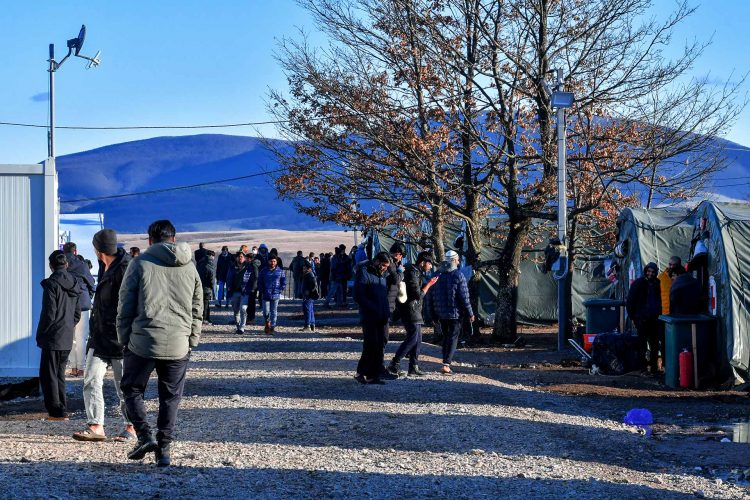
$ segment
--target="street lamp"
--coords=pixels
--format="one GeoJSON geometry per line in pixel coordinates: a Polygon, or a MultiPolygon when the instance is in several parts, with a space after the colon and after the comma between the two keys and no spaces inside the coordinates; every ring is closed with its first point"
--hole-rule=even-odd
{"type": "Polygon", "coordinates": [[[557,69],[557,84],[551,96],[551,106],[557,110],[558,173],[558,222],[557,237],[560,243],[560,256],[557,262],[556,271],[553,275],[558,282],[558,351],[563,350],[566,342],[566,334],[568,319],[567,300],[566,302],[568,272],[569,266],[567,252],[567,207],[566,184],[566,134],[565,109],[572,107],[575,99],[573,93],[564,91],[563,69],[557,69]]]}
{"type": "Polygon", "coordinates": [[[55,61],[54,44],[49,44],[49,93],[50,115],[50,126],[48,136],[48,156],[53,159],[55,155],[55,148],[54,135],[55,129],[54,98],[54,74],[72,54],[75,56],[88,60],[87,68],[95,67],[100,64],[100,51],[98,51],[94,57],[90,57],[80,54],[85,39],[86,31],[85,25],[82,26],[77,37],[67,41],[68,54],[59,62],[55,61]]]}

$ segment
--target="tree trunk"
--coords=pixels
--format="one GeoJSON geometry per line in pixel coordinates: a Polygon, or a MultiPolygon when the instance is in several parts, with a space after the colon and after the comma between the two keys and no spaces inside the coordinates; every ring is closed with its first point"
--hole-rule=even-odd
{"type": "Polygon", "coordinates": [[[521,222],[509,222],[509,232],[504,246],[500,254],[498,270],[498,279],[499,283],[494,323],[492,336],[494,340],[506,343],[513,343],[517,337],[517,321],[516,314],[518,298],[518,288],[520,273],[520,266],[523,244],[529,230],[530,220],[526,219],[521,222]]]}
{"type": "Polygon", "coordinates": [[[435,204],[431,208],[430,224],[432,229],[430,237],[432,244],[432,251],[435,261],[434,265],[436,266],[443,258],[445,251],[444,240],[445,242],[445,211],[443,206],[439,204],[435,204]]]}
{"type": "MultiPolygon", "coordinates": [[[[472,274],[468,282],[468,286],[470,297],[470,301],[475,318],[475,321],[469,328],[471,332],[471,338],[478,338],[481,334],[478,320],[481,278],[479,266],[481,252],[483,244],[481,230],[481,223],[477,220],[467,223],[467,230],[466,234],[467,248],[465,255],[467,266],[471,266],[473,270],[472,274]]],[[[478,218],[478,213],[475,209],[473,213],[475,219],[478,218]]]]}

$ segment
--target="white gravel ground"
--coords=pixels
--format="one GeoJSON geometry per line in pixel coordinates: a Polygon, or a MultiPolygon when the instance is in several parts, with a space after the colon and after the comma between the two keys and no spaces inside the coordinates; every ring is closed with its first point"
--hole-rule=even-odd
{"type": "MultiPolygon", "coordinates": [[[[233,334],[230,325],[206,327],[202,344],[192,355],[170,469],[155,469],[152,456],[135,463],[124,458],[130,445],[115,442],[79,443],[69,437],[86,423],[80,410],[66,423],[21,418],[0,419],[0,497],[5,498],[255,498],[488,498],[511,497],[580,498],[750,498],[748,488],[703,475],[693,467],[663,461],[654,450],[654,443],[616,421],[599,418],[579,403],[557,395],[539,392],[526,385],[503,383],[502,371],[489,369],[447,378],[436,373],[439,350],[433,346],[424,346],[422,367],[432,373],[423,379],[397,380],[382,386],[360,386],[352,377],[361,346],[360,340],[329,336],[334,330],[305,335],[290,327],[279,327],[277,336],[233,334]]],[[[107,381],[108,431],[113,436],[120,430],[111,381],[107,381]]],[[[154,383],[149,387],[149,411],[156,411],[154,383]]],[[[70,381],[70,391],[81,392],[81,380],[70,381]]],[[[213,313],[218,322],[228,322],[228,312],[213,313]]]]}

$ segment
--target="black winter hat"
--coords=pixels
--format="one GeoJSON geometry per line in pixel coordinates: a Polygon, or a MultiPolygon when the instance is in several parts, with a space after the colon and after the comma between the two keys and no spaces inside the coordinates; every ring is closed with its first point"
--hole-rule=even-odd
{"type": "Polygon", "coordinates": [[[48,260],[51,267],[55,270],[64,269],[68,264],[67,260],[63,251],[55,250],[49,255],[48,260]]]}
{"type": "Polygon", "coordinates": [[[94,235],[92,242],[93,245],[96,250],[106,255],[115,255],[117,252],[117,235],[115,231],[110,229],[102,229],[94,235]]]}
{"type": "Polygon", "coordinates": [[[389,252],[392,254],[396,253],[400,253],[403,255],[406,253],[405,248],[403,244],[399,242],[395,242],[390,248],[389,252]]]}

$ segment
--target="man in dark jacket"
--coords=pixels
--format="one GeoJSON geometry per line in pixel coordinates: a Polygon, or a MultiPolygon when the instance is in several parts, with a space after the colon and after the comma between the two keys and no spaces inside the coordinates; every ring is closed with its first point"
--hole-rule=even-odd
{"type": "Polygon", "coordinates": [[[627,298],[626,307],[628,315],[636,327],[641,347],[639,352],[645,367],[647,350],[650,350],[649,362],[651,370],[651,375],[656,375],[658,371],[658,360],[659,344],[663,335],[663,325],[658,318],[662,311],[661,292],[660,283],[657,277],[659,269],[655,263],[651,262],[644,267],[643,276],[635,280],[630,287],[627,298]]]}
{"type": "Polygon", "coordinates": [[[215,251],[210,250],[206,250],[203,258],[198,262],[196,267],[200,277],[203,289],[203,323],[210,323],[210,303],[216,283],[215,251]]]}
{"type": "Polygon", "coordinates": [[[304,264],[306,260],[301,249],[292,260],[290,266],[294,282],[294,298],[302,298],[302,292],[304,264]]]}
{"type": "Polygon", "coordinates": [[[422,284],[424,273],[428,273],[432,268],[432,258],[429,252],[423,252],[418,255],[416,263],[407,265],[404,272],[404,279],[407,294],[406,301],[402,303],[395,303],[400,312],[399,316],[406,330],[406,338],[398,348],[388,368],[389,373],[393,375],[401,375],[399,364],[401,359],[405,356],[409,356],[409,365],[408,376],[421,376],[425,374],[419,369],[418,360],[422,338],[421,330],[423,322],[422,313],[423,300],[428,291],[438,280],[437,276],[432,277],[424,286],[422,284]]]}
{"type": "Polygon", "coordinates": [[[443,366],[440,373],[450,376],[453,372],[451,368],[452,359],[455,353],[462,325],[462,317],[468,317],[470,322],[474,323],[474,314],[471,306],[468,288],[465,278],[458,267],[459,257],[455,251],[449,250],[445,255],[445,260],[443,264],[444,270],[432,292],[432,298],[431,302],[434,312],[433,318],[438,319],[443,336],[443,366]]]}
{"type": "Polygon", "coordinates": [[[253,287],[253,283],[258,279],[253,276],[253,269],[251,265],[245,261],[245,256],[242,252],[238,252],[235,256],[235,261],[233,266],[229,270],[227,276],[227,292],[231,298],[231,302],[234,314],[234,318],[237,334],[244,334],[244,327],[246,323],[246,316],[249,297],[247,291],[253,287]]]}
{"type": "Polygon", "coordinates": [[[227,276],[229,269],[233,263],[233,259],[228,250],[228,246],[223,246],[221,253],[217,258],[216,269],[216,277],[218,284],[218,294],[216,307],[220,308],[226,296],[226,302],[225,307],[229,308],[230,297],[227,292],[226,285],[227,276]]]}
{"type": "Polygon", "coordinates": [[[258,278],[257,287],[260,298],[262,302],[262,308],[265,324],[265,334],[274,334],[276,326],[278,314],[278,304],[286,286],[286,275],[281,267],[277,265],[278,259],[275,254],[269,254],[268,267],[261,270],[258,278]]]}
{"type": "Polygon", "coordinates": [[[683,315],[697,315],[706,312],[707,305],[703,301],[703,292],[700,283],[692,274],[683,271],[674,278],[670,290],[670,310],[668,314],[678,316],[683,315]]]}
{"type": "Polygon", "coordinates": [[[95,234],[92,241],[99,263],[98,284],[92,307],[90,323],[90,335],[88,341],[83,393],[87,422],[86,430],[72,434],[77,441],[102,441],[106,439],[104,430],[105,402],[103,394],[103,386],[108,366],[112,367],[114,378],[114,385],[120,401],[120,406],[125,428],[114,440],[125,441],[135,438],[135,432],[132,424],[128,418],[121,386],[123,367],[123,347],[117,336],[116,322],[120,288],[126,271],[131,259],[130,255],[117,246],[117,234],[112,229],[103,229],[95,234]]]}
{"type": "Polygon", "coordinates": [[[319,270],[317,274],[320,282],[320,289],[321,297],[327,297],[328,293],[330,280],[331,270],[331,257],[330,253],[324,253],[320,255],[320,266],[319,270]]]}
{"type": "Polygon", "coordinates": [[[305,324],[301,331],[315,331],[315,323],[314,306],[315,300],[319,299],[320,295],[317,282],[316,277],[313,271],[313,267],[311,263],[306,261],[303,265],[303,275],[301,279],[302,287],[301,293],[303,301],[302,305],[305,324]]]}
{"type": "Polygon", "coordinates": [[[389,306],[386,272],[390,264],[390,259],[388,253],[382,252],[377,254],[373,260],[362,264],[357,270],[354,286],[354,299],[359,306],[359,313],[363,331],[363,351],[358,364],[356,379],[362,384],[383,384],[381,377],[383,369],[384,347],[391,312],[389,306]]]}
{"type": "Polygon", "coordinates": [[[76,326],[73,344],[68,362],[72,376],[82,376],[86,358],[86,346],[89,333],[89,315],[95,290],[95,284],[89,268],[82,256],[78,254],[76,242],[69,242],[62,245],[68,264],[67,271],[78,280],[81,288],[80,302],[81,310],[81,319],[76,326]]]}
{"type": "Polygon", "coordinates": [[[171,465],[170,451],[179,403],[182,397],[191,349],[198,346],[202,320],[202,284],[191,258],[190,247],[185,243],[175,243],[176,230],[169,220],[158,220],[149,226],[148,233],[150,246],[144,254],[130,264],[123,279],[119,297],[117,324],[118,340],[125,346],[122,388],[126,401],[128,415],[136,429],[138,440],[127,458],[140,461],[149,452],[154,451],[158,467],[171,465]],[[157,374],[159,405],[156,441],[152,435],[144,402],[144,396],[150,376],[155,370],[157,374]]]}
{"type": "Polygon", "coordinates": [[[389,250],[391,258],[391,263],[387,271],[388,297],[390,310],[392,311],[394,321],[398,321],[398,316],[402,310],[396,307],[397,303],[397,298],[404,276],[404,268],[402,261],[405,251],[404,244],[397,242],[391,246],[389,250]]]}
{"type": "Polygon", "coordinates": [[[353,261],[346,252],[346,246],[342,243],[339,247],[340,251],[339,258],[340,260],[336,267],[337,273],[337,277],[339,284],[339,291],[341,298],[341,304],[343,307],[347,307],[348,297],[348,281],[352,278],[353,272],[353,261]]]}
{"type": "Polygon", "coordinates": [[[50,420],[67,420],[67,414],[65,380],[65,368],[73,342],[75,326],[80,320],[81,314],[79,299],[81,293],[80,282],[67,271],[67,261],[63,251],[56,250],[50,254],[48,260],[52,275],[42,281],[43,293],[42,308],[36,334],[36,342],[41,351],[39,376],[45,404],[50,420]]]}
{"type": "Polygon", "coordinates": [[[207,251],[204,246],[204,242],[199,242],[199,247],[194,253],[195,262],[196,264],[202,260],[205,256],[207,251]]]}

